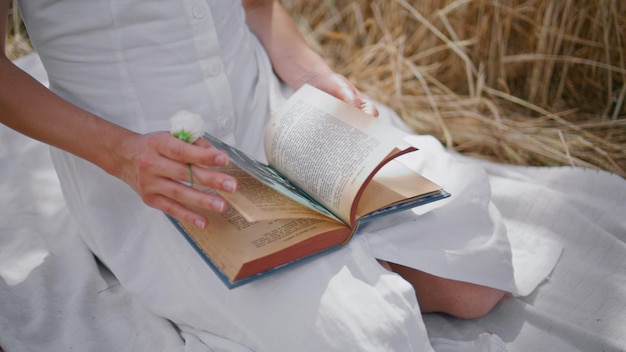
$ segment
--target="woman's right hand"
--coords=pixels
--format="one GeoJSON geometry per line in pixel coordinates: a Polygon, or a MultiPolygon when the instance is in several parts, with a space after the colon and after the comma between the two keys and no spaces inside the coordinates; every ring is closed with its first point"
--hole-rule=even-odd
{"type": "Polygon", "coordinates": [[[121,163],[116,176],[129,184],[147,205],[160,210],[179,220],[193,224],[199,228],[206,228],[208,219],[196,211],[192,210],[190,206],[221,212],[225,210],[227,205],[226,201],[219,196],[208,194],[188,186],[180,181],[191,182],[187,164],[191,165],[194,183],[228,192],[234,192],[237,187],[237,181],[234,177],[208,169],[202,166],[224,166],[228,164],[228,156],[225,152],[212,148],[209,142],[201,138],[193,144],[186,143],[166,132],[156,132],[143,135],[137,134],[127,139],[120,147],[118,157],[121,163]]]}

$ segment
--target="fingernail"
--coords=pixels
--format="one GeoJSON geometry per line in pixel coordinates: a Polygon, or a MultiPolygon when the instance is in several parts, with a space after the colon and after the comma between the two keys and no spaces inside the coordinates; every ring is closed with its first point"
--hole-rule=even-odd
{"type": "Polygon", "coordinates": [[[222,212],[224,209],[225,205],[223,201],[219,199],[215,199],[217,200],[213,200],[211,204],[213,210],[217,211],[218,212],[222,212]]]}
{"type": "Polygon", "coordinates": [[[204,229],[206,225],[204,221],[201,219],[196,219],[194,222],[195,226],[200,229],[204,229]]]}
{"type": "Polygon", "coordinates": [[[220,155],[216,156],[215,161],[218,165],[226,165],[228,162],[228,158],[225,156],[227,155],[219,154],[220,155]]]}
{"type": "Polygon", "coordinates": [[[236,184],[234,181],[230,180],[227,180],[223,182],[223,190],[224,190],[231,193],[235,191],[236,189],[236,184]]]}

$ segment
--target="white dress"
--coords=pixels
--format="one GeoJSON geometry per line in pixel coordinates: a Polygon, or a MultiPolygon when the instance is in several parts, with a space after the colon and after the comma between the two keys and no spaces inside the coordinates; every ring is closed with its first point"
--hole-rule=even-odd
{"type": "MultiPolygon", "coordinates": [[[[175,324],[191,350],[262,351],[427,351],[431,349],[414,292],[408,282],[380,267],[375,257],[415,268],[437,275],[503,289],[517,295],[527,295],[548,275],[557,258],[541,248],[511,248],[511,238],[490,199],[490,188],[485,173],[478,167],[457,159],[430,136],[413,136],[420,151],[412,162],[415,168],[447,189],[454,196],[430,208],[404,212],[369,225],[344,248],[233,290],[227,289],[160,211],[145,206],[131,188],[88,162],[53,148],[52,157],[68,205],[81,230],[82,238],[94,254],[113,272],[122,285],[151,311],[175,324]]],[[[239,1],[223,0],[140,1],[136,0],[27,0],[20,4],[29,35],[48,73],[51,89],[71,102],[102,117],[138,132],[168,130],[168,118],[182,108],[202,115],[211,133],[261,159],[263,129],[272,111],[285,97],[262,46],[245,25],[245,13],[239,1]]],[[[382,117],[400,125],[396,115],[381,106],[382,117]]]]}

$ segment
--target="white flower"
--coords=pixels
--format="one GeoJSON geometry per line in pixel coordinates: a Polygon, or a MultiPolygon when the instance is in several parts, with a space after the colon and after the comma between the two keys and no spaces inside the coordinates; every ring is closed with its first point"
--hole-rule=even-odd
{"type": "Polygon", "coordinates": [[[170,131],[172,135],[188,143],[193,143],[204,134],[204,121],[200,115],[185,110],[181,110],[175,114],[170,119],[170,131]]]}

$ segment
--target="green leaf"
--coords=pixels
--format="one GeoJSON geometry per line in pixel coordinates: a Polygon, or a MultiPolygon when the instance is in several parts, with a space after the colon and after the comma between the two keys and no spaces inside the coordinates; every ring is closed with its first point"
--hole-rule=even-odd
{"type": "Polygon", "coordinates": [[[184,130],[180,130],[173,133],[172,134],[179,139],[185,142],[189,143],[193,137],[193,134],[184,130]]]}

